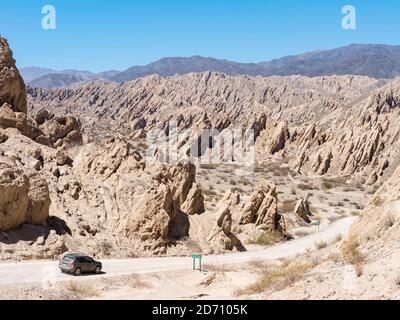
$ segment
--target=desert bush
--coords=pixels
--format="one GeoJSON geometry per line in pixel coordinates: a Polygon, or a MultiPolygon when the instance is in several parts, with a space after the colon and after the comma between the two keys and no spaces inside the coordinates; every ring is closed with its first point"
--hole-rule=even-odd
{"type": "Polygon", "coordinates": [[[322,191],[323,190],[330,190],[334,188],[334,184],[328,181],[323,181],[321,184],[322,191]]]}
{"type": "Polygon", "coordinates": [[[345,241],[344,242],[342,246],[342,254],[345,261],[350,264],[355,265],[360,265],[364,263],[365,258],[359,248],[359,243],[353,236],[345,241]]]}
{"type": "Polygon", "coordinates": [[[378,195],[377,196],[373,198],[372,203],[375,207],[380,207],[382,206],[384,202],[382,198],[378,195]]]}
{"type": "Polygon", "coordinates": [[[332,242],[334,245],[334,243],[338,243],[338,242],[342,241],[343,237],[343,235],[342,234],[338,234],[332,242]]]}
{"type": "Polygon", "coordinates": [[[254,237],[249,239],[247,242],[249,244],[254,244],[258,245],[267,246],[275,244],[281,241],[282,241],[282,235],[278,232],[276,231],[272,232],[264,231],[258,235],[254,237]]]}
{"type": "Polygon", "coordinates": [[[300,280],[307,272],[313,268],[313,264],[302,262],[298,262],[296,263],[292,263],[285,267],[283,266],[272,266],[262,270],[260,275],[258,279],[252,284],[245,288],[237,290],[235,293],[236,296],[248,295],[261,293],[269,289],[274,288],[278,288],[281,290],[292,285],[296,282],[300,280]]]}
{"type": "Polygon", "coordinates": [[[304,191],[307,190],[314,190],[315,188],[312,184],[306,183],[299,183],[298,185],[297,183],[297,188],[304,191]]]}
{"type": "Polygon", "coordinates": [[[339,263],[337,262],[341,261],[341,255],[337,252],[331,252],[330,254],[329,252],[328,259],[329,259],[336,263],[339,263]]]}
{"type": "Polygon", "coordinates": [[[315,243],[315,245],[316,249],[320,250],[326,248],[328,245],[329,244],[325,241],[319,241],[315,243]]]}
{"type": "Polygon", "coordinates": [[[280,205],[278,211],[284,213],[293,213],[296,205],[296,200],[290,199],[285,199],[280,205]]]}
{"type": "Polygon", "coordinates": [[[200,164],[200,168],[202,169],[209,170],[214,170],[218,168],[218,165],[216,164],[200,164]]]}
{"type": "Polygon", "coordinates": [[[129,286],[135,288],[145,289],[146,288],[151,288],[151,285],[147,282],[142,279],[142,277],[136,274],[132,274],[128,276],[127,275],[124,279],[124,282],[129,286]]]}
{"type": "Polygon", "coordinates": [[[98,290],[94,287],[88,284],[75,282],[76,281],[69,281],[65,286],[66,290],[78,296],[78,298],[87,298],[92,297],[99,296],[99,294],[98,290]]]}
{"type": "Polygon", "coordinates": [[[302,237],[306,236],[310,234],[310,231],[300,230],[299,230],[295,232],[295,235],[298,237],[302,237]]]}

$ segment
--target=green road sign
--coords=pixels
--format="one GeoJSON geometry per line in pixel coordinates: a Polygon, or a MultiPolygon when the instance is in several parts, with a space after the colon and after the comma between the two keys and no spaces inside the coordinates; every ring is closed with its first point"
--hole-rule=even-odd
{"type": "Polygon", "coordinates": [[[201,265],[203,256],[198,254],[194,254],[196,255],[192,255],[193,261],[193,270],[196,270],[196,260],[199,260],[199,271],[201,272],[202,270],[201,265]]]}

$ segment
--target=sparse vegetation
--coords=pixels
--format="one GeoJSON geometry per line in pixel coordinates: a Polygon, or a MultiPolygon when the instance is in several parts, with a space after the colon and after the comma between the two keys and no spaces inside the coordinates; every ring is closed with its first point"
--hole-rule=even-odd
{"type": "Polygon", "coordinates": [[[343,257],[346,262],[355,266],[363,264],[365,259],[364,255],[362,253],[359,248],[359,242],[353,237],[345,241],[344,242],[342,246],[342,253],[343,257]]]}
{"type": "Polygon", "coordinates": [[[286,213],[290,213],[294,212],[294,211],[296,204],[297,201],[294,199],[285,199],[280,205],[278,209],[279,212],[286,213]]]}
{"type": "Polygon", "coordinates": [[[299,183],[298,185],[297,183],[297,188],[304,191],[307,190],[314,190],[315,188],[312,184],[306,183],[299,183]]]}
{"type": "Polygon", "coordinates": [[[336,263],[337,263],[342,260],[341,255],[337,252],[331,252],[330,254],[329,252],[328,259],[329,259],[336,263]]]}
{"type": "Polygon", "coordinates": [[[372,203],[372,205],[376,207],[380,207],[382,206],[384,202],[382,198],[378,195],[377,196],[373,198],[372,203]]]}
{"type": "Polygon", "coordinates": [[[209,170],[214,170],[218,168],[218,165],[216,164],[200,164],[200,168],[202,169],[209,170]]]}
{"type": "Polygon", "coordinates": [[[295,262],[297,263],[292,263],[285,267],[281,266],[274,266],[268,267],[260,272],[261,274],[257,281],[245,288],[237,290],[235,293],[236,296],[248,295],[260,293],[272,288],[279,289],[281,290],[287,287],[292,285],[296,282],[300,280],[304,275],[314,267],[313,264],[305,262],[295,262]]]}
{"type": "Polygon", "coordinates": [[[127,276],[125,280],[127,285],[131,286],[130,287],[143,289],[152,287],[151,286],[151,285],[142,279],[141,276],[140,276],[136,274],[132,274],[128,276],[127,276]]]}
{"type": "Polygon", "coordinates": [[[337,243],[341,241],[342,241],[343,237],[343,235],[342,234],[338,234],[335,238],[332,243],[337,243]]]}
{"type": "Polygon", "coordinates": [[[320,250],[326,248],[328,245],[329,244],[325,241],[318,241],[320,242],[316,242],[315,245],[316,249],[320,250]]]}
{"type": "Polygon", "coordinates": [[[84,283],[79,283],[75,281],[69,281],[65,286],[66,289],[70,292],[75,294],[76,295],[80,298],[87,298],[92,297],[99,296],[99,291],[94,287],[88,284],[84,283]]]}
{"type": "Polygon", "coordinates": [[[250,238],[247,243],[249,244],[253,244],[265,246],[269,246],[277,243],[281,241],[282,239],[282,235],[278,232],[270,232],[264,231],[257,236],[253,238],[250,238]]]}

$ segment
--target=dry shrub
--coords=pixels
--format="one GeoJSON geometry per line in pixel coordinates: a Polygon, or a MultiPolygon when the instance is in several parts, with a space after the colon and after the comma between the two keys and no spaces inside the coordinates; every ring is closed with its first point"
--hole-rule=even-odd
{"type": "Polygon", "coordinates": [[[329,259],[336,263],[340,262],[342,259],[341,260],[341,255],[337,252],[331,252],[330,254],[329,252],[328,259],[329,259]]]}
{"type": "Polygon", "coordinates": [[[301,279],[307,272],[313,268],[313,264],[302,262],[296,262],[298,263],[293,263],[285,267],[279,266],[272,266],[261,271],[261,274],[257,280],[252,284],[245,288],[237,290],[235,293],[236,296],[248,295],[261,293],[269,289],[274,288],[278,290],[283,290],[283,289],[293,285],[293,284],[301,279]]]}
{"type": "Polygon", "coordinates": [[[355,266],[363,264],[365,260],[365,256],[362,253],[359,248],[359,244],[360,245],[358,241],[355,237],[352,237],[345,241],[344,241],[341,249],[343,257],[346,262],[355,266]]]}
{"type": "Polygon", "coordinates": [[[128,276],[124,279],[126,284],[131,287],[136,288],[144,289],[145,288],[151,288],[151,285],[147,282],[143,280],[140,276],[136,274],[133,274],[128,276]]]}
{"type": "Polygon", "coordinates": [[[335,238],[336,239],[332,240],[331,244],[335,244],[343,240],[343,236],[342,234],[338,234],[335,238]]]}
{"type": "Polygon", "coordinates": [[[209,170],[214,170],[218,168],[218,165],[216,164],[200,164],[200,168],[202,169],[209,170]]]}
{"type": "Polygon", "coordinates": [[[382,198],[378,195],[377,196],[373,198],[372,203],[372,205],[376,206],[374,207],[379,207],[383,205],[384,202],[382,198]]]}
{"type": "Polygon", "coordinates": [[[254,238],[250,238],[247,242],[249,244],[261,245],[266,246],[272,245],[278,243],[283,240],[283,239],[282,235],[278,232],[276,231],[272,232],[264,231],[254,238]]]}
{"type": "Polygon", "coordinates": [[[81,283],[73,281],[69,281],[65,286],[65,289],[82,299],[82,298],[86,298],[99,296],[99,291],[93,286],[85,283],[81,283]]]}
{"type": "Polygon", "coordinates": [[[319,241],[315,243],[315,245],[316,249],[320,250],[326,248],[328,245],[329,244],[325,241],[319,241]]]}
{"type": "Polygon", "coordinates": [[[313,184],[305,183],[299,183],[297,186],[297,188],[304,191],[305,190],[315,190],[315,186],[311,185],[313,184]]]}
{"type": "Polygon", "coordinates": [[[293,213],[295,208],[296,204],[297,201],[293,199],[285,199],[280,205],[278,209],[279,212],[286,213],[293,213]]]}

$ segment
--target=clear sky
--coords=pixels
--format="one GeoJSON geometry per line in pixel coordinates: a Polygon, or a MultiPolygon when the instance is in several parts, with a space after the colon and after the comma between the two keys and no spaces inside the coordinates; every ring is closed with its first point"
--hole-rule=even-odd
{"type": "Polygon", "coordinates": [[[9,40],[19,67],[38,66],[59,69],[71,68],[84,70],[99,71],[113,69],[122,70],[134,65],[143,65],[167,56],[184,56],[199,55],[245,62],[258,62],[319,49],[328,49],[356,43],[400,44],[400,0],[209,0],[109,0],[0,0],[0,34],[9,40]],[[341,26],[341,7],[350,4],[357,8],[357,30],[345,31],[341,26]],[[41,9],[46,4],[55,5],[57,16],[57,30],[43,30],[41,26],[42,15],[41,9]]]}

